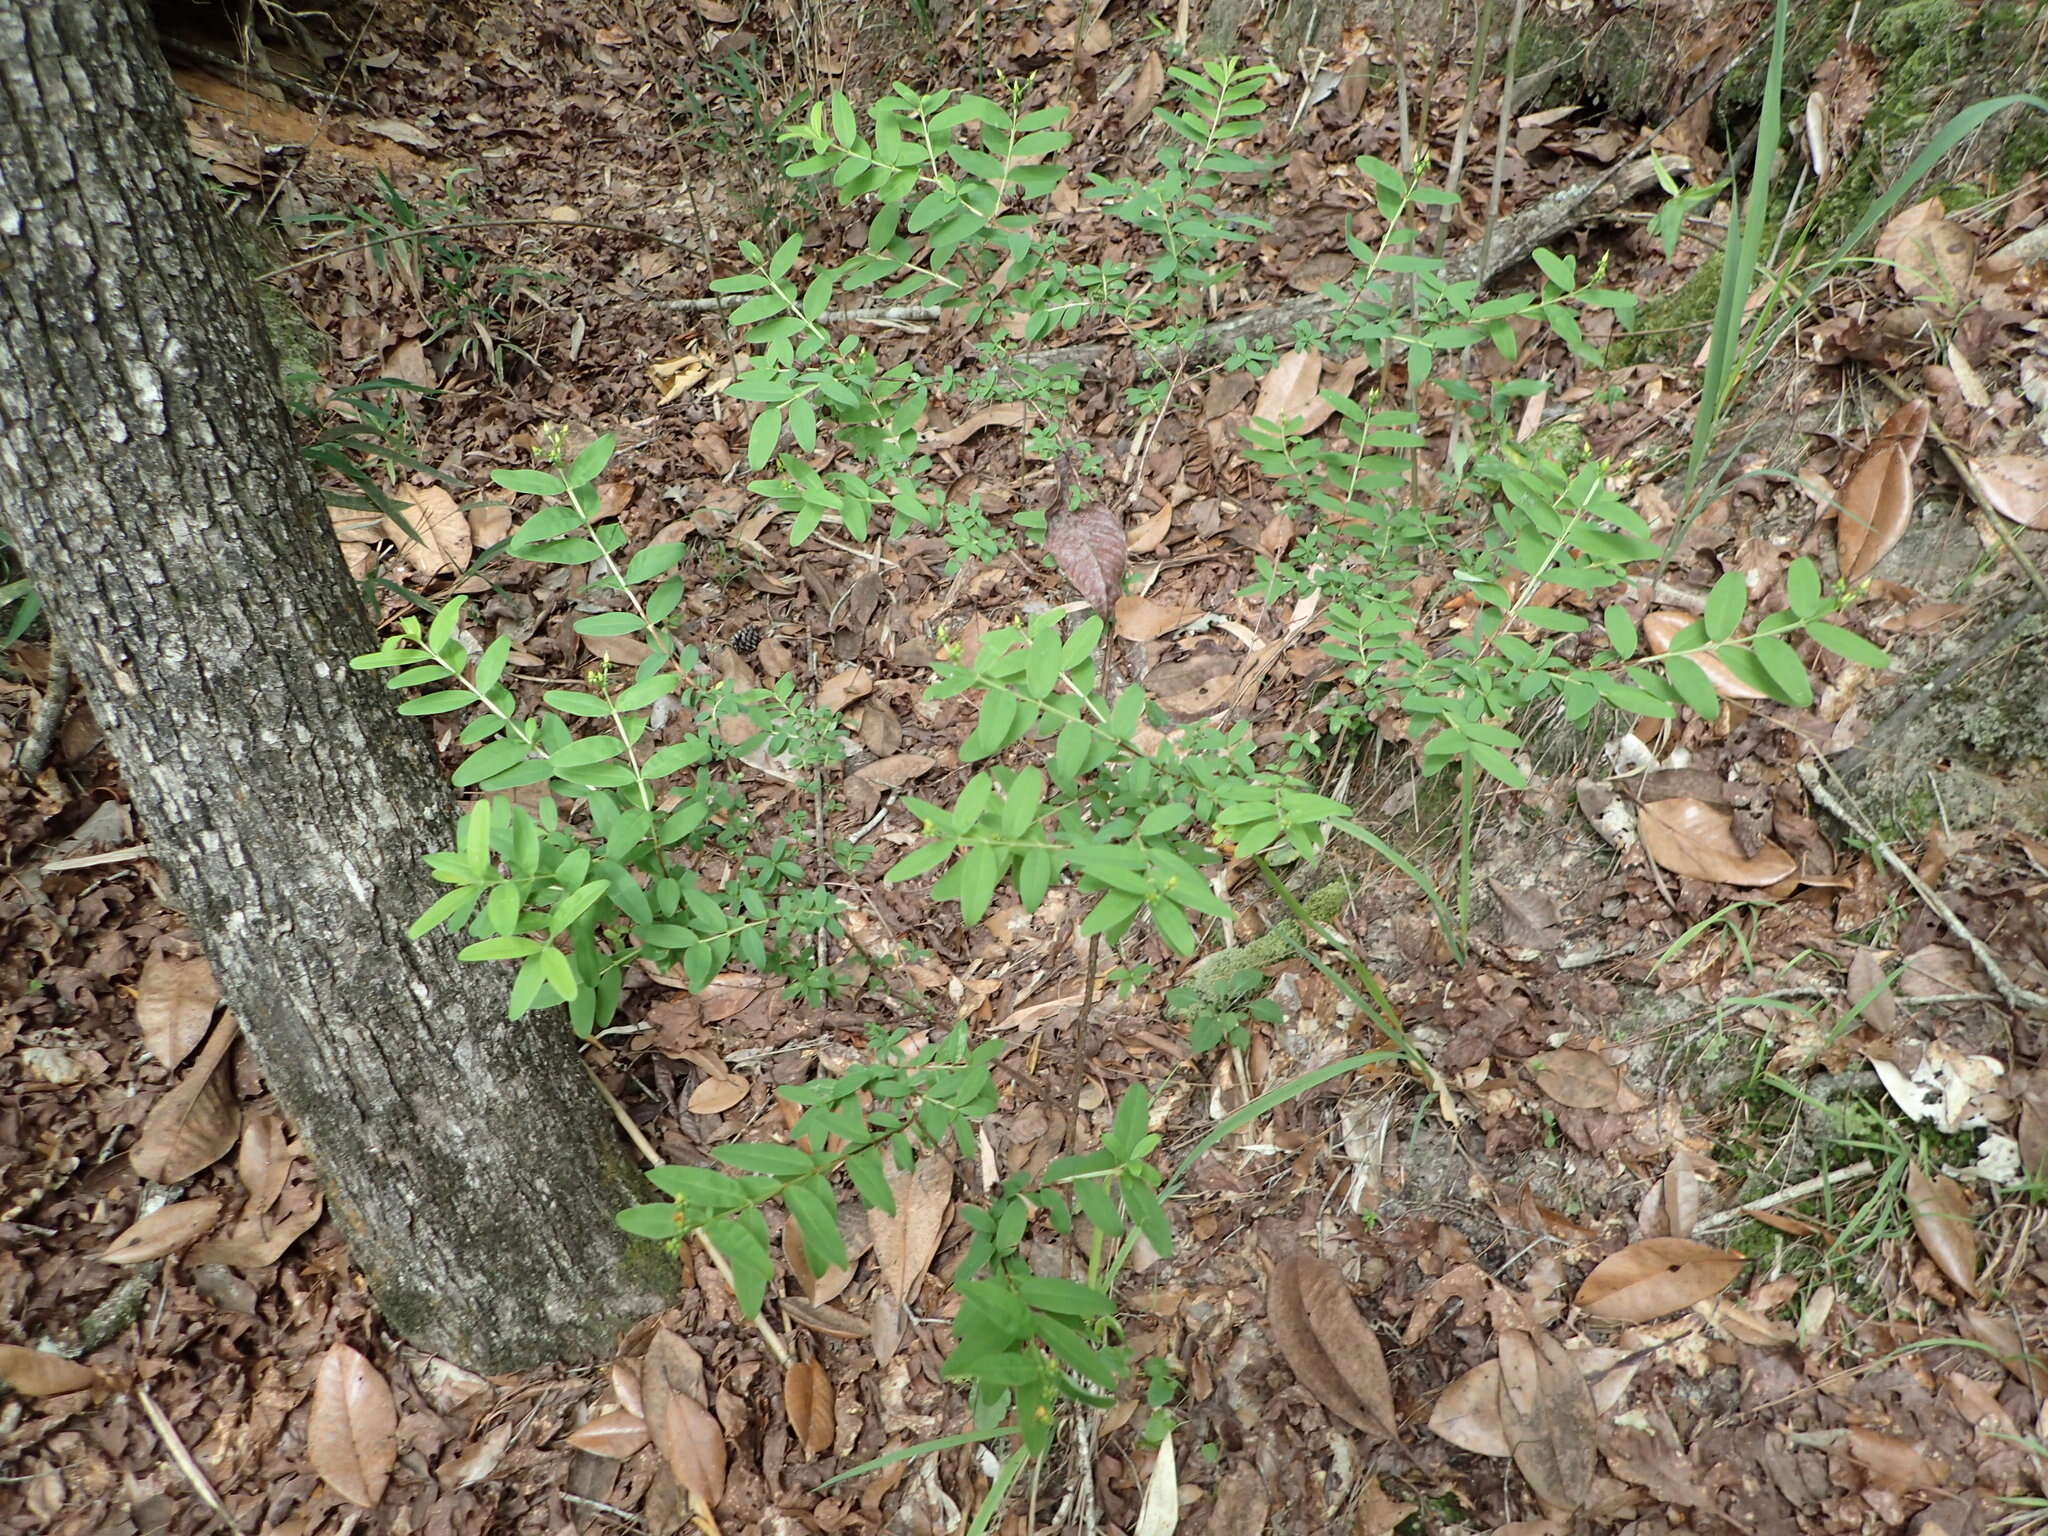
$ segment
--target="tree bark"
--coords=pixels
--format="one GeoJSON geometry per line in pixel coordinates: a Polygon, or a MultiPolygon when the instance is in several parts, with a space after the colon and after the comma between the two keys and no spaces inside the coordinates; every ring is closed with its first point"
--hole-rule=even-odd
{"type": "Polygon", "coordinates": [[[283,407],[255,293],[186,152],[180,115],[141,0],[0,0],[0,509],[113,745],[158,859],[199,936],[281,1108],[300,1130],[329,1190],[330,1205],[390,1327],[417,1345],[487,1372],[608,1350],[621,1328],[663,1305],[676,1269],[656,1247],[626,1239],[612,1215],[644,1193],[564,1024],[504,1018],[504,974],[458,962],[450,935],[410,942],[404,930],[436,895],[423,856],[452,845],[452,795],[424,734],[350,658],[375,646],[283,407]]]}

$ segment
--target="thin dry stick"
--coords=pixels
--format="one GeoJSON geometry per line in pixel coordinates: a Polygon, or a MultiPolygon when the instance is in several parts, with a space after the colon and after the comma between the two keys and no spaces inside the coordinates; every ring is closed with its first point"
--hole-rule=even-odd
{"type": "MultiPolygon", "coordinates": [[[[624,1132],[650,1167],[660,1166],[663,1160],[617,1098],[605,1085],[586,1060],[584,1064],[591,1081],[605,1101],[624,1132]]],[[[764,1345],[778,1365],[786,1367],[792,1358],[790,1351],[764,1317],[758,1316],[751,1320],[764,1345]]],[[[728,1287],[737,1296],[737,1288],[728,1263],[702,1232],[693,1234],[699,1246],[716,1268],[728,1287]]]]}
{"type": "Polygon", "coordinates": [[[1492,174],[1480,250],[1480,266],[1483,271],[1488,266],[1498,217],[1504,176],[1504,164],[1516,79],[1516,57],[1527,0],[1515,0],[1509,30],[1492,174]]]}
{"type": "Polygon", "coordinates": [[[1866,1159],[1788,1187],[1735,1208],[1712,1215],[1695,1224],[1692,1234],[1696,1236],[1736,1225],[1756,1212],[1771,1211],[1810,1197],[1834,1186],[1868,1176],[1874,1172],[1873,1164],[1866,1159]]]}
{"type": "Polygon", "coordinates": [[[1902,877],[1935,915],[1964,944],[2005,1002],[2014,1009],[2048,1013],[2048,997],[2021,987],[2008,978],[1994,956],[1915,871],[1882,840],[1863,817],[1822,785],[1819,769],[1811,762],[1798,765],[1797,773],[1815,801],[1851,828],[1891,868],[1902,877]]]}
{"type": "Polygon", "coordinates": [[[63,721],[69,699],[72,671],[68,655],[59,643],[53,639],[49,650],[49,671],[43,697],[37,707],[30,730],[17,760],[17,767],[24,777],[33,780],[41,771],[50,756],[63,721]]]}
{"type": "Polygon", "coordinates": [[[146,1387],[137,1384],[135,1391],[137,1400],[162,1441],[174,1464],[207,1509],[236,1536],[241,1536],[241,1527],[226,1506],[204,1471],[195,1460],[146,1387]]]}
{"type": "MultiPolygon", "coordinates": [[[[1456,197],[1461,179],[1476,106],[1479,82],[1489,42],[1494,0],[1481,0],[1471,62],[1467,78],[1464,109],[1460,116],[1444,184],[1445,190],[1456,197]]],[[[1440,254],[1444,253],[1454,203],[1447,203],[1440,208],[1436,221],[1436,232],[1433,248],[1440,254]]],[[[1503,97],[1502,108],[1505,117],[1506,101],[1503,97]]]]}

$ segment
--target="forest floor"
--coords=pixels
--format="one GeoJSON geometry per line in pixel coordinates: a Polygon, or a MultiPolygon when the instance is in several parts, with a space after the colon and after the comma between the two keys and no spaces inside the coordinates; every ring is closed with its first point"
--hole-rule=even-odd
{"type": "MultiPolygon", "coordinates": [[[[1675,552],[1656,601],[1689,617],[1730,570],[1766,606],[1793,557],[1843,558],[1829,502],[1903,434],[1908,488],[1875,509],[1882,556],[1847,624],[1900,656],[1883,675],[1814,649],[1811,709],[1733,698],[1720,716],[1549,746],[1527,790],[1483,786],[1468,825],[1469,957],[1460,965],[1407,881],[1335,853],[1299,884],[1383,990],[1429,1074],[1385,1060],[1291,1098],[1210,1149],[1172,1205],[1176,1251],[1144,1254],[1120,1295],[1139,1375],[1110,1410],[1077,1414],[993,1528],[1006,1532],[1392,1532],[2021,1530],[2048,1511],[2048,1085],[2038,1001],[2048,988],[2041,623],[2000,623],[2039,581],[2048,387],[2048,191],[2039,180],[1940,220],[1972,253],[1945,281],[1990,317],[1931,351],[1890,317],[1911,297],[1871,270],[1833,284],[1745,393],[1750,446],[1690,528],[1675,529],[1669,496],[1698,401],[1697,330],[1626,368],[1595,369],[1541,339],[1491,376],[1542,379],[1527,434],[1560,415],[1675,552]],[[1970,699],[1916,813],[1851,838],[1797,770],[1863,743],[1894,704],[1951,661],[1938,691],[1970,699]],[[1964,762],[2005,792],[1973,819],[1942,795],[1964,762]],[[1996,472],[2004,529],[1957,475],[1962,463],[1996,472]],[[2013,716],[1999,761],[1965,750],[2001,707],[2013,716]],[[1616,804],[1651,829],[1615,835],[1616,804]]],[[[619,640],[583,635],[566,568],[473,563],[516,515],[489,472],[527,465],[547,430],[619,437],[602,496],[632,540],[688,543],[681,637],[741,684],[776,684],[838,717],[840,762],[746,777],[750,815],[769,830],[824,805],[831,834],[877,851],[831,878],[863,957],[891,956],[889,988],[817,1006],[740,969],[699,990],[640,975],[590,1061],[665,1163],[781,1132],[775,1092],[846,1056],[876,1019],[922,1027],[909,996],[1015,1048],[970,1186],[1105,1128],[1126,1082],[1148,1083],[1167,1158],[1257,1094],[1380,1043],[1320,956],[1275,939],[1288,917],[1247,882],[1234,935],[1274,1004],[1201,1052],[1167,998],[1185,964],[1141,931],[1116,956],[1137,980],[1081,1006],[1091,970],[1072,895],[961,925],[958,907],[880,878],[917,831],[903,794],[949,800],[972,707],[924,698],[935,659],[1074,594],[1010,515],[1053,494],[1013,415],[935,395],[924,440],[984,522],[865,545],[827,530],[795,548],[744,467],[751,406],[730,397],[734,342],[707,285],[792,228],[822,257],[861,238],[860,213],[783,176],[774,127],[817,90],[1028,77],[1027,102],[1070,105],[1075,173],[1147,176],[1163,65],[1176,62],[1174,6],[1076,28],[1060,0],[935,34],[852,9],[788,10],[780,31],[731,0],[652,6],[345,7],[316,60],[277,41],[264,76],[240,74],[232,36],[167,35],[195,152],[277,275],[281,335],[311,436],[380,433],[417,533],[339,509],[336,535],[391,617],[465,590],[534,678],[635,659],[619,640]]],[[[215,1015],[203,961],[159,890],[88,709],[74,708],[36,781],[8,772],[0,922],[26,988],[0,1011],[0,1346],[0,1435],[0,1532],[549,1532],[688,1529],[689,1502],[639,1420],[641,1361],[681,1361],[723,1432],[728,1463],[714,1528],[732,1533],[960,1532],[988,1486],[992,1462],[966,1445],[826,1483],[881,1453],[969,1428],[965,1396],[944,1379],[946,1276],[971,1236],[944,1201],[906,1312],[857,1221],[848,1269],[777,1274],[768,1316],[805,1373],[804,1396],[707,1266],[605,1366],[483,1380],[384,1331],[247,1056],[184,1063],[215,1015]],[[316,1388],[339,1345],[359,1351],[396,1406],[388,1454],[320,1421],[316,1388]],[[179,1135],[211,1115],[219,1159],[167,1191],[135,1170],[177,1093],[179,1135]]],[[[1186,379],[1147,440],[1113,361],[1072,406],[1071,429],[1136,489],[1119,650],[1134,677],[1183,716],[1227,710],[1268,747],[1301,730],[1329,742],[1327,789],[1453,886],[1460,806],[1396,738],[1330,737],[1319,621],[1265,603],[1254,570],[1303,533],[1241,451],[1246,420],[1277,409],[1249,373],[1186,379]]],[[[1390,62],[1358,36],[1338,59],[1279,58],[1253,154],[1279,168],[1233,189],[1272,220],[1217,312],[1314,291],[1341,262],[1361,153],[1398,160],[1406,112],[1441,172],[1469,107],[1469,161],[1447,248],[1480,235],[1504,82],[1390,62]]],[[[1619,164],[1654,130],[1571,100],[1517,105],[1499,159],[1505,212],[1619,164]]],[[[1553,242],[1645,299],[1674,292],[1712,255],[1726,204],[1702,203],[1669,250],[1648,226],[1657,198],[1553,242]]],[[[973,368],[971,335],[914,321],[880,333],[928,375],[973,368]]],[[[0,680],[15,751],[48,675],[32,636],[0,680]]],[[[1712,162],[1704,115],[1665,147],[1712,162]]],[[[1307,386],[1352,387],[1334,360],[1307,386]]]]}

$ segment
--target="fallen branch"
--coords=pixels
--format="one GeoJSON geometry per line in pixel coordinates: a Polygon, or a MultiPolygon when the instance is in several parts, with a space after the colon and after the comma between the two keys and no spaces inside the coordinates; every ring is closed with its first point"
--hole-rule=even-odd
{"type": "MultiPolygon", "coordinates": [[[[1588,181],[1563,189],[1500,221],[1489,242],[1482,240],[1449,255],[1439,274],[1445,282],[1477,281],[1482,288],[1547,240],[1613,212],[1658,183],[1655,166],[1646,160],[1631,160],[1588,181]]],[[[1143,366],[1159,372],[1182,363],[1200,363],[1233,350],[1239,342],[1289,336],[1297,324],[1320,322],[1338,312],[1341,306],[1327,297],[1317,295],[1285,300],[1214,322],[1186,346],[1144,353],[1143,366]]],[[[1084,344],[1021,354],[1015,361],[1033,367],[1070,366],[1085,370],[1099,367],[1112,351],[1112,344],[1084,344]]],[[[1686,173],[1690,164],[1676,157],[1666,157],[1664,167],[1675,176],[1686,173]]]]}
{"type": "Polygon", "coordinates": [[[2048,996],[2025,989],[2009,979],[1988,949],[1920,877],[1914,869],[1884,842],[1861,816],[1827,790],[1820,782],[1820,770],[1811,762],[1800,763],[1796,772],[1816,802],[1848,826],[1884,863],[1902,877],[1942,923],[1964,944],[2003,1000],[2013,1009],[2048,1013],[2048,996]]]}
{"type": "Polygon", "coordinates": [[[1696,1224],[1691,1235],[1696,1237],[1736,1225],[1758,1212],[1772,1211],[1808,1198],[1828,1188],[1870,1175],[1874,1171],[1871,1162],[1865,1160],[1788,1187],[1735,1208],[1708,1216],[1696,1224]]]}

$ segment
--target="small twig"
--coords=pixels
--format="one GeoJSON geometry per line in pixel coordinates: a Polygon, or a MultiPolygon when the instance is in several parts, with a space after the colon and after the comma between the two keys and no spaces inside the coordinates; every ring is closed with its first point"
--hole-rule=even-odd
{"type": "Polygon", "coordinates": [[[137,1400],[164,1444],[174,1464],[209,1511],[236,1536],[241,1536],[241,1527],[224,1503],[204,1471],[197,1463],[146,1387],[139,1384],[134,1389],[137,1400]]]}
{"type": "Polygon", "coordinates": [[[1081,1091],[1088,1054],[1087,1027],[1097,999],[1096,979],[1101,940],[1100,933],[1089,936],[1084,997],[1073,1024],[1073,1054],[1070,1069],[1067,1102],[1067,1152],[1072,1153],[1078,1141],[1081,1091]]]}
{"type": "Polygon", "coordinates": [[[1814,800],[1855,832],[1883,862],[1901,876],[1942,923],[1965,945],[2005,1002],[2014,1009],[2048,1013],[2048,996],[2030,991],[2011,981],[1987,948],[1925,882],[1912,867],[1889,847],[1859,814],[1821,785],[1819,768],[1809,762],[1798,765],[1797,773],[1814,800]]]}
{"type": "Polygon", "coordinates": [[[68,655],[61,645],[53,639],[49,650],[49,672],[43,696],[37,707],[29,733],[16,765],[24,777],[33,780],[42,770],[50,755],[62,725],[69,699],[72,671],[68,655]]]}
{"type": "Polygon", "coordinates": [[[1871,1162],[1864,1160],[1788,1187],[1735,1208],[1712,1215],[1694,1224],[1694,1236],[1736,1225],[1758,1212],[1772,1211],[1808,1198],[1834,1186],[1870,1175],[1875,1171],[1871,1162]]]}

